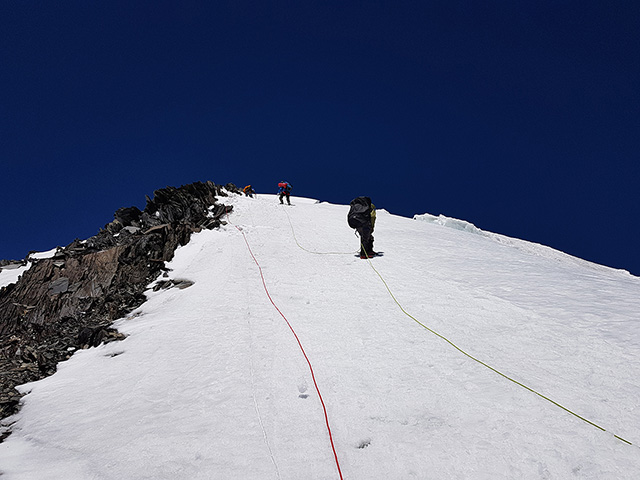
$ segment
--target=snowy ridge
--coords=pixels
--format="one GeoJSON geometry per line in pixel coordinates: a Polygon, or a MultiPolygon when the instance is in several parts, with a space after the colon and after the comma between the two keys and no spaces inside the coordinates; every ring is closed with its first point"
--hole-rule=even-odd
{"type": "MultiPolygon", "coordinates": [[[[593,269],[504,245],[488,237],[379,212],[374,247],[385,255],[371,260],[403,307],[416,318],[478,358],[607,429],[603,432],[474,362],[402,314],[368,264],[353,255],[358,243],[345,221],[348,207],[294,197],[294,207],[281,206],[272,194],[250,199],[233,195],[231,221],[243,231],[261,267],[273,299],[293,325],[312,363],[324,398],[344,479],[636,479],[640,468],[640,407],[639,279],[611,269],[593,269]],[[613,437],[613,433],[634,443],[630,446],[613,437]]],[[[11,436],[0,447],[0,469],[7,480],[47,479],[338,479],[318,396],[294,337],[266,298],[257,269],[240,234],[232,224],[194,235],[190,243],[176,251],[169,278],[194,281],[190,288],[149,291],[146,304],[116,323],[127,339],[76,353],[54,376],[21,387],[26,393],[11,436]]]]}
{"type": "Polygon", "coordinates": [[[29,255],[29,259],[33,259],[37,260],[42,259],[53,258],[56,253],[57,253],[58,249],[58,247],[54,248],[44,252],[36,252],[29,255]]]}
{"type": "Polygon", "coordinates": [[[599,270],[613,270],[623,274],[630,275],[629,271],[609,267],[593,263],[565,253],[544,245],[482,230],[470,222],[445,216],[441,214],[436,216],[426,213],[422,214],[414,215],[413,219],[430,223],[486,237],[506,246],[512,247],[528,253],[559,261],[568,261],[584,267],[599,270]]]}
{"type": "Polygon", "coordinates": [[[29,261],[26,265],[13,264],[5,266],[0,268],[0,288],[17,282],[20,276],[26,271],[30,268],[31,264],[29,261]]]}
{"type": "Polygon", "coordinates": [[[20,276],[31,267],[33,260],[52,258],[57,251],[57,247],[45,252],[34,252],[28,256],[26,265],[12,264],[2,267],[0,267],[0,288],[17,282],[20,276]]]}

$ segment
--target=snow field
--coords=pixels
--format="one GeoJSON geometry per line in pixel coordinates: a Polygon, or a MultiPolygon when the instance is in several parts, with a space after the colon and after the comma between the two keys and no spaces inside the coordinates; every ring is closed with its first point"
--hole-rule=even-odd
{"type": "Polygon", "coordinates": [[[477,234],[378,212],[375,249],[385,254],[371,260],[405,311],[477,358],[608,430],[603,432],[471,360],[403,314],[369,264],[355,257],[359,241],[345,223],[348,207],[293,197],[293,207],[279,205],[276,196],[260,195],[255,199],[232,196],[222,202],[235,205],[228,226],[194,235],[190,243],[176,252],[169,276],[195,281],[190,289],[150,292],[144,306],[116,324],[128,339],[79,352],[52,377],[22,387],[28,392],[11,436],[0,448],[0,469],[8,480],[49,479],[326,479],[338,477],[319,400],[306,363],[288,326],[267,300],[257,268],[236,226],[242,229],[262,269],[271,297],[293,326],[312,364],[327,411],[344,479],[635,479],[640,469],[638,444],[640,351],[638,279],[622,272],[574,261],[544,247],[517,248],[477,234]],[[636,444],[630,446],[613,437],[615,433],[636,444]]]}

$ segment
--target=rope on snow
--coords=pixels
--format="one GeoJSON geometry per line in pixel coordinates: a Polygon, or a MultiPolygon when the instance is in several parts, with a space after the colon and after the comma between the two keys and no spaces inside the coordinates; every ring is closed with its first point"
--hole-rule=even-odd
{"type": "MultiPolygon", "coordinates": [[[[376,268],[370,258],[366,257],[370,266],[380,279],[393,300],[402,312],[423,328],[440,338],[461,353],[470,359],[485,367],[504,378],[549,402],[590,425],[606,433],[606,429],[578,414],[566,407],[520,382],[503,373],[495,368],[473,356],[439,333],[430,328],[418,320],[404,309],[392,292],[384,278],[376,268]]],[[[334,254],[332,253],[316,252],[308,250],[300,245],[297,240],[291,220],[287,214],[296,244],[303,250],[315,254],[334,254]]],[[[629,445],[633,445],[633,443],[617,435],[610,432],[615,438],[629,445]]],[[[361,242],[361,247],[364,248],[361,242]]]]}
{"type": "Polygon", "coordinates": [[[263,272],[261,267],[251,248],[245,233],[237,226],[230,221],[228,211],[227,214],[227,219],[241,234],[245,242],[249,252],[259,270],[260,275],[265,292],[270,302],[279,314],[284,320],[292,333],[308,365],[312,380],[323,410],[325,422],[335,462],[340,479],[343,480],[342,474],[330,426],[326,407],[315,377],[315,373],[313,367],[299,338],[289,321],[278,307],[273,300],[267,287],[263,272]]]}

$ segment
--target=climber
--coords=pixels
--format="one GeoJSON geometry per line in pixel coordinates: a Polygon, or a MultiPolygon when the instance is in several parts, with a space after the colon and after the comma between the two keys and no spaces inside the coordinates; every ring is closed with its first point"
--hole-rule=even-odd
{"type": "Polygon", "coordinates": [[[355,229],[360,237],[361,244],[360,247],[360,258],[365,259],[378,255],[373,250],[373,244],[374,238],[372,234],[374,230],[376,215],[375,205],[372,203],[370,198],[365,196],[361,196],[352,200],[350,204],[350,209],[347,218],[349,226],[355,229]]]}
{"type": "Polygon", "coordinates": [[[252,198],[254,197],[252,196],[256,193],[255,191],[252,187],[251,185],[248,185],[243,188],[244,195],[249,197],[252,198]]]}
{"type": "Polygon", "coordinates": [[[283,181],[278,184],[279,189],[278,191],[279,199],[281,204],[284,204],[283,199],[285,196],[288,203],[286,204],[291,205],[290,200],[290,192],[292,188],[291,184],[285,181],[283,181]]]}

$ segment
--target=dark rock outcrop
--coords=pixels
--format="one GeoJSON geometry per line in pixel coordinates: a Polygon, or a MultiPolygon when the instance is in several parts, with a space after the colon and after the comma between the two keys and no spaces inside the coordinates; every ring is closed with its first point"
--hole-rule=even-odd
{"type": "MultiPolygon", "coordinates": [[[[115,212],[113,221],[105,226],[97,235],[86,240],[76,240],[64,248],[59,248],[52,258],[37,260],[22,276],[19,281],[0,290],[0,418],[17,412],[20,396],[14,386],[36,380],[55,372],[57,363],[70,357],[75,350],[123,338],[120,334],[109,326],[113,321],[126,315],[145,301],[144,290],[166,269],[165,262],[171,260],[176,248],[187,243],[192,233],[224,224],[224,214],[231,208],[217,202],[217,197],[227,197],[226,191],[241,193],[232,183],[223,187],[210,182],[198,182],[177,188],[169,187],[155,191],[152,199],[148,197],[145,209],[141,211],[136,207],[121,208],[115,212]]],[[[187,287],[186,280],[180,286],[178,281],[168,281],[157,288],[187,287]]]]}
{"type": "Polygon", "coordinates": [[[18,261],[20,260],[0,260],[0,272],[3,268],[10,267],[8,268],[13,268],[18,267],[22,265],[26,265],[26,260],[18,261]]]}

